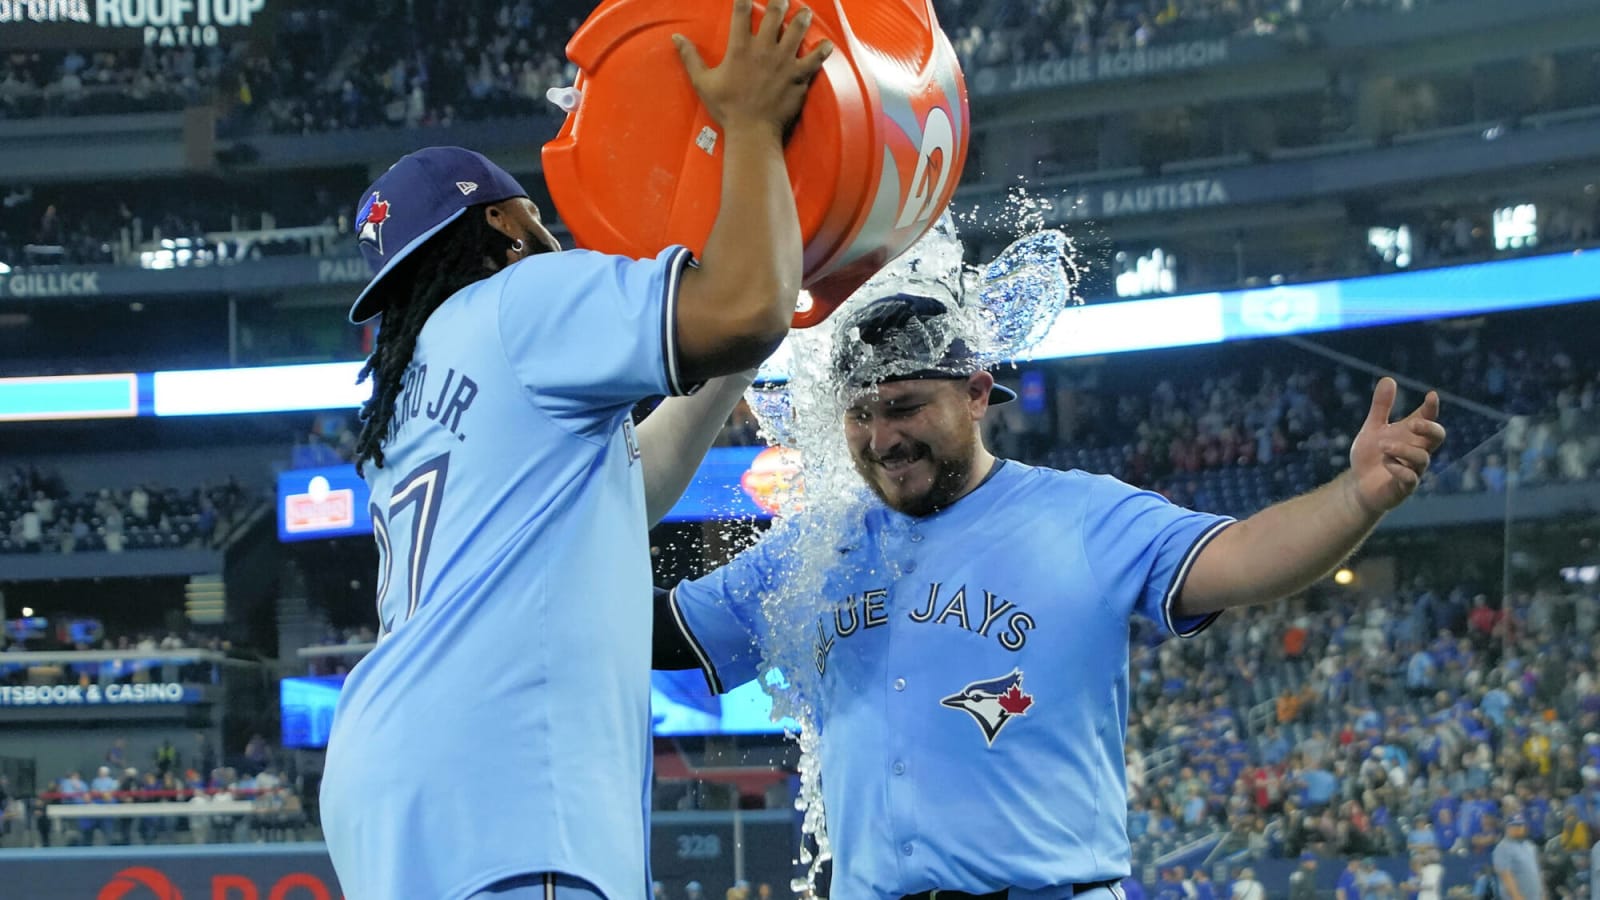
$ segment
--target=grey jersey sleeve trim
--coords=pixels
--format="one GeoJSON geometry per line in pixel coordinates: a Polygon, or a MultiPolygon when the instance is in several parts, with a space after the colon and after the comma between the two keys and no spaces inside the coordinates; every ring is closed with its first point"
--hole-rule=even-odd
{"type": "Polygon", "coordinates": [[[662,340],[663,359],[665,364],[667,385],[671,396],[686,396],[698,390],[699,385],[684,385],[681,378],[676,315],[683,270],[687,266],[698,266],[691,251],[681,247],[670,260],[665,287],[665,295],[663,305],[662,340]]]}
{"type": "Polygon", "coordinates": [[[1173,606],[1180,594],[1193,565],[1205,547],[1220,533],[1236,521],[1232,519],[1226,519],[1216,523],[1201,534],[1193,543],[1176,569],[1162,603],[1163,622],[1168,632],[1180,638],[1188,638],[1198,635],[1213,623],[1221,615],[1220,611],[1206,616],[1199,624],[1187,631],[1179,631],[1175,625],[1173,615],[1173,606]]]}
{"type": "Polygon", "coordinates": [[[670,593],[668,602],[675,622],[693,651],[707,680],[708,687],[713,695],[720,695],[725,692],[719,677],[706,652],[689,627],[678,604],[675,588],[670,593]]]}

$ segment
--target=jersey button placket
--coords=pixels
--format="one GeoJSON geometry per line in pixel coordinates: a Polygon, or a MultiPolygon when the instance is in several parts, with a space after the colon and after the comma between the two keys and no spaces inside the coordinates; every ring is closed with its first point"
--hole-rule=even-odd
{"type": "MultiPolygon", "coordinates": [[[[890,782],[885,793],[888,805],[888,825],[901,848],[901,859],[907,864],[902,874],[908,877],[914,875],[916,868],[910,865],[916,834],[918,788],[911,764],[914,760],[911,750],[916,738],[914,723],[926,713],[916,708],[921,701],[917,691],[912,691],[905,673],[912,672],[917,662],[917,626],[906,619],[906,608],[891,609],[884,686],[889,690],[885,725],[887,729],[883,762],[890,773],[890,782]]],[[[901,535],[902,549],[921,548],[915,528],[901,535]]],[[[915,553],[906,553],[901,573],[908,574],[915,569],[915,553]]],[[[904,583],[905,593],[897,592],[904,598],[914,598],[919,592],[904,583]]],[[[902,599],[902,604],[912,603],[912,599],[902,599]]]]}

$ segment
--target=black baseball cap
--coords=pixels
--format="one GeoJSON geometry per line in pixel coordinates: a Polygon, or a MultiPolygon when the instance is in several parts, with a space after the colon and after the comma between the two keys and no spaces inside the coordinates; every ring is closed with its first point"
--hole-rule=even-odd
{"type": "MultiPolygon", "coordinates": [[[[866,389],[880,383],[927,379],[964,379],[985,367],[965,338],[949,336],[949,309],[944,301],[928,296],[902,293],[872,301],[844,318],[838,327],[833,367],[849,389],[866,389]]],[[[989,405],[998,405],[1017,399],[1015,391],[996,383],[991,390],[989,405]]]]}

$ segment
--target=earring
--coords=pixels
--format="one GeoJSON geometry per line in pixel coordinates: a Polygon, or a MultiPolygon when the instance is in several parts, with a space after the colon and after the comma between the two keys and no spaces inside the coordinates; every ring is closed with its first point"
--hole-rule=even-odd
{"type": "Polygon", "coordinates": [[[512,252],[521,253],[525,250],[526,246],[525,242],[521,238],[514,240],[511,246],[512,252]]]}

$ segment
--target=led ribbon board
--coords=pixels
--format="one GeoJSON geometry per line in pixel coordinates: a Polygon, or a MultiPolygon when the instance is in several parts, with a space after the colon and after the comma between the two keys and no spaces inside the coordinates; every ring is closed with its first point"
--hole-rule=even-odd
{"type": "MultiPolygon", "coordinates": [[[[1087,305],[1066,310],[1031,355],[1033,361],[1215,343],[1500,312],[1591,300],[1600,294],[1600,251],[1576,252],[1344,280],[1087,305]]],[[[0,421],[81,419],[137,415],[178,416],[271,413],[356,408],[371,394],[368,386],[355,384],[361,362],[107,375],[0,379],[0,421]]],[[[762,368],[765,379],[782,381],[787,344],[762,368]]]]}

